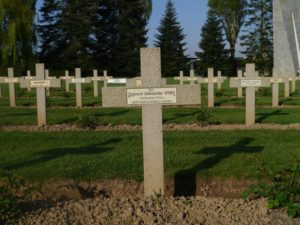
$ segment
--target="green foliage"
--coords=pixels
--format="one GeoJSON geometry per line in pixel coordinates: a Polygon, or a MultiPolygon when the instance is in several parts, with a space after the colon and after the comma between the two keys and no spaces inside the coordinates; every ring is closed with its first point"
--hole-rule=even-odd
{"type": "Polygon", "coordinates": [[[78,117],[78,121],[77,119],[76,124],[79,128],[92,129],[96,129],[97,125],[98,125],[97,120],[93,115],[85,115],[87,116],[82,116],[78,117]]]}
{"type": "Polygon", "coordinates": [[[232,65],[232,69],[234,73],[235,69],[235,52],[236,48],[235,48],[240,30],[244,23],[247,14],[246,10],[247,6],[247,0],[209,0],[209,6],[216,11],[217,15],[221,18],[222,25],[226,35],[227,41],[229,42],[230,48],[230,56],[232,65]]]}
{"type": "Polygon", "coordinates": [[[198,113],[197,117],[196,118],[199,123],[201,126],[214,125],[220,124],[220,122],[214,120],[214,116],[207,110],[201,109],[198,113]]]}
{"type": "Polygon", "coordinates": [[[163,76],[177,76],[179,71],[184,70],[186,62],[186,57],[184,53],[186,44],[184,41],[185,35],[183,34],[183,30],[180,25],[177,21],[177,17],[175,9],[173,4],[171,0],[166,2],[166,8],[165,13],[162,19],[158,28],[158,34],[156,35],[156,39],[155,46],[161,48],[162,72],[163,76]]]}
{"type": "MultiPolygon", "coordinates": [[[[283,207],[287,209],[287,213],[289,217],[296,217],[300,216],[300,164],[298,161],[294,166],[294,167],[281,170],[277,172],[273,172],[272,170],[268,169],[268,175],[271,180],[271,184],[265,184],[251,185],[248,190],[243,193],[243,198],[247,198],[252,197],[250,198],[267,197],[268,199],[268,208],[273,209],[283,207]]],[[[264,170],[266,170],[266,166],[263,165],[264,170]]]]}
{"type": "Polygon", "coordinates": [[[4,223],[8,220],[15,219],[21,215],[21,211],[19,205],[30,196],[32,190],[29,188],[25,188],[25,181],[10,174],[1,170],[0,171],[0,224],[4,223]]]}
{"type": "Polygon", "coordinates": [[[21,66],[23,69],[29,66],[33,59],[33,50],[35,39],[34,23],[35,11],[35,0],[0,0],[0,21],[1,27],[0,31],[1,55],[1,65],[5,67],[10,66],[21,66]]]}
{"type": "Polygon", "coordinates": [[[249,16],[245,24],[245,30],[246,34],[241,37],[242,43],[240,44],[246,48],[242,53],[246,55],[246,63],[255,63],[257,68],[262,75],[271,74],[273,66],[273,0],[251,0],[247,12],[249,16]]]}
{"type": "Polygon", "coordinates": [[[197,62],[197,70],[198,68],[197,74],[207,74],[207,68],[213,68],[216,70],[226,71],[228,74],[228,68],[229,58],[228,53],[225,49],[225,45],[223,35],[223,31],[220,20],[217,16],[215,10],[209,9],[208,13],[208,17],[206,22],[204,26],[202,27],[201,40],[199,44],[199,48],[203,51],[199,52],[196,52],[196,56],[199,58],[199,62],[197,62]]]}

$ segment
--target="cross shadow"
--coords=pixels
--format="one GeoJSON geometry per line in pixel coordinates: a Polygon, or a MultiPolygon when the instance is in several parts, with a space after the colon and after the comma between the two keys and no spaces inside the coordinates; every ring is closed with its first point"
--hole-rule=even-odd
{"type": "Polygon", "coordinates": [[[197,188],[196,181],[197,177],[197,173],[200,171],[206,170],[213,167],[222,161],[226,159],[235,154],[242,153],[257,153],[263,150],[263,146],[247,146],[256,139],[245,137],[236,143],[230,146],[218,147],[212,147],[204,148],[193,154],[197,154],[210,155],[208,157],[194,166],[190,168],[176,172],[174,179],[174,196],[195,196],[197,188]]]}
{"type": "Polygon", "coordinates": [[[35,158],[27,161],[19,162],[21,163],[11,164],[10,165],[3,167],[8,170],[14,169],[17,169],[38,164],[49,161],[66,156],[67,155],[98,155],[104,153],[113,149],[113,147],[105,147],[110,144],[114,144],[123,141],[120,139],[111,139],[107,141],[102,143],[85,146],[80,147],[66,148],[58,148],[50,149],[45,151],[39,152],[35,158]]]}
{"type": "Polygon", "coordinates": [[[285,99],[279,101],[279,105],[283,105],[285,103],[292,102],[293,99],[289,98],[285,98],[285,99]]]}
{"type": "Polygon", "coordinates": [[[282,110],[276,110],[274,111],[273,111],[269,113],[260,113],[256,114],[260,116],[256,119],[257,124],[258,123],[262,123],[263,122],[270,117],[280,115],[289,115],[289,113],[282,112],[282,110]]]}
{"type": "Polygon", "coordinates": [[[180,118],[184,118],[193,116],[197,116],[199,113],[199,111],[195,111],[197,112],[187,113],[178,113],[173,116],[168,118],[164,118],[163,121],[163,123],[166,123],[174,121],[180,118]]]}

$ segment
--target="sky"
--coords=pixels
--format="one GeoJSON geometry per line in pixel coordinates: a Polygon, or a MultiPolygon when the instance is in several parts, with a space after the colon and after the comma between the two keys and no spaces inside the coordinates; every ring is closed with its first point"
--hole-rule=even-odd
{"type": "MultiPolygon", "coordinates": [[[[198,44],[200,40],[200,34],[201,28],[205,22],[206,18],[207,8],[207,0],[173,0],[174,5],[177,13],[177,20],[181,25],[183,29],[186,36],[185,43],[186,41],[187,54],[193,58],[195,51],[199,51],[198,44]]],[[[149,22],[148,27],[149,32],[148,33],[148,43],[149,47],[153,47],[155,39],[155,34],[157,34],[157,29],[162,18],[164,14],[165,9],[167,0],[152,0],[153,7],[152,11],[152,15],[149,22]]],[[[37,8],[39,9],[42,4],[42,0],[37,0],[37,8]]]]}

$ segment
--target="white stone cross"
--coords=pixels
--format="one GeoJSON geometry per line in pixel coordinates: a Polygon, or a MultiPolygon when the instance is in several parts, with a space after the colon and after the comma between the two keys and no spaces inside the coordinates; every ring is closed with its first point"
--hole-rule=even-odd
{"type": "MultiPolygon", "coordinates": [[[[209,68],[208,71],[208,77],[206,78],[199,77],[197,80],[199,81],[197,82],[202,84],[206,83],[208,84],[208,107],[210,108],[214,107],[214,84],[219,82],[219,78],[218,77],[214,77],[214,70],[213,68],[209,68]]],[[[224,79],[222,78],[220,78],[220,82],[223,82],[224,79]]]]}
{"type": "Polygon", "coordinates": [[[245,78],[241,79],[231,78],[230,81],[230,87],[234,87],[236,88],[240,87],[242,88],[246,88],[246,126],[251,126],[255,124],[255,94],[256,88],[261,87],[269,87],[270,85],[270,79],[267,77],[259,77],[257,71],[255,71],[255,64],[246,64],[245,78]]]}
{"type": "Polygon", "coordinates": [[[180,81],[180,85],[184,85],[185,80],[186,81],[190,81],[191,80],[190,77],[184,76],[184,72],[182,71],[180,71],[179,74],[179,76],[174,77],[174,80],[179,80],[180,81]]]}
{"type": "Polygon", "coordinates": [[[164,172],[162,122],[162,105],[179,105],[200,104],[199,85],[194,86],[178,85],[162,86],[161,73],[160,48],[141,48],[141,72],[142,84],[139,88],[135,86],[131,87],[105,87],[102,89],[103,103],[103,107],[117,107],[142,106],[143,138],[144,179],[144,188],[145,196],[148,196],[158,194],[164,194],[164,172]]]}
{"type": "Polygon", "coordinates": [[[274,68],[273,71],[273,77],[270,78],[270,81],[272,85],[272,106],[274,107],[278,107],[279,105],[279,83],[285,83],[287,78],[284,78],[281,74],[280,72],[281,70],[274,68]]]}
{"type": "Polygon", "coordinates": [[[218,81],[217,85],[217,89],[220,90],[221,90],[222,86],[222,83],[228,78],[223,76],[222,77],[222,72],[220,71],[218,71],[217,76],[218,81]]]}
{"type": "Polygon", "coordinates": [[[36,88],[37,106],[38,127],[39,126],[47,125],[46,124],[46,88],[59,88],[61,87],[61,83],[60,79],[45,79],[45,69],[44,64],[36,64],[36,76],[35,78],[30,80],[26,79],[21,80],[20,84],[21,88],[28,88],[29,86],[32,88],[36,88]]]}
{"type": "MultiPolygon", "coordinates": [[[[27,80],[31,80],[35,77],[31,76],[31,71],[29,70],[27,70],[27,73],[25,77],[23,78],[27,80]]],[[[30,85],[27,89],[28,92],[31,92],[31,88],[30,85]]]]}
{"type": "MultiPolygon", "coordinates": [[[[48,80],[52,80],[52,79],[56,80],[58,78],[54,77],[52,77],[49,75],[49,71],[47,68],[45,71],[45,78],[48,80]]],[[[46,87],[46,94],[48,98],[50,95],[50,87],[46,87]]]]}
{"type": "Polygon", "coordinates": [[[91,81],[93,82],[94,88],[94,97],[98,97],[99,95],[98,83],[99,81],[103,81],[104,83],[104,87],[107,87],[107,82],[108,80],[114,78],[111,76],[107,76],[107,71],[105,71],[103,72],[103,76],[101,77],[98,76],[98,72],[97,70],[93,70],[93,77],[91,77],[91,81]]]}
{"type": "Polygon", "coordinates": [[[66,92],[69,92],[70,90],[69,85],[72,78],[73,80],[74,76],[69,76],[69,72],[67,69],[65,72],[65,76],[61,76],[60,79],[65,81],[65,88],[66,92]]]}
{"type": "Polygon", "coordinates": [[[75,78],[71,79],[71,83],[74,84],[76,84],[76,106],[77,108],[81,108],[82,106],[82,91],[81,84],[87,83],[91,83],[91,78],[81,78],[81,69],[79,68],[75,68],[75,78]]]}
{"type": "Polygon", "coordinates": [[[9,91],[10,103],[10,107],[15,107],[16,105],[15,88],[15,83],[19,83],[21,79],[22,78],[15,78],[14,76],[14,72],[13,68],[8,68],[8,77],[0,77],[0,83],[7,83],[9,86],[9,91]]]}

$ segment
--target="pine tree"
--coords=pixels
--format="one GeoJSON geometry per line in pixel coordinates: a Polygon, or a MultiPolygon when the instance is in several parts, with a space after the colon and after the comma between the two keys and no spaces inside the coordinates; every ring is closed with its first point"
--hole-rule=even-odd
{"type": "Polygon", "coordinates": [[[118,15],[116,28],[117,32],[117,37],[114,48],[112,54],[113,64],[112,73],[116,76],[137,76],[140,72],[140,48],[146,46],[147,38],[146,36],[147,32],[146,26],[148,20],[144,6],[140,0],[133,0],[129,1],[125,0],[118,0],[117,5],[118,15]]]}
{"type": "Polygon", "coordinates": [[[63,31],[61,27],[61,17],[63,2],[62,0],[44,0],[43,6],[41,7],[40,12],[41,17],[40,17],[38,29],[39,34],[40,50],[39,55],[40,61],[46,63],[49,68],[63,69],[63,65],[61,63],[61,58],[62,52],[64,48],[63,37],[63,31]]]}
{"type": "Polygon", "coordinates": [[[272,0],[251,0],[249,4],[248,12],[249,16],[245,24],[246,30],[245,29],[246,34],[241,37],[242,43],[241,45],[246,47],[246,50],[241,52],[246,55],[246,62],[255,63],[257,68],[261,74],[271,74],[273,63],[273,11],[272,0]]]}
{"type": "Polygon", "coordinates": [[[94,64],[96,68],[103,70],[107,70],[111,71],[115,62],[113,56],[116,55],[115,51],[115,47],[118,35],[117,28],[117,20],[118,16],[117,3],[116,1],[108,0],[96,0],[96,7],[95,14],[93,20],[93,34],[95,38],[93,42],[92,51],[94,64]]]}
{"type": "Polygon", "coordinates": [[[228,68],[229,60],[228,51],[225,50],[225,47],[223,31],[220,19],[218,17],[213,9],[209,9],[208,14],[207,20],[204,26],[202,27],[201,40],[199,44],[199,48],[203,51],[199,52],[196,52],[196,56],[198,57],[199,61],[197,66],[198,70],[197,72],[201,74],[207,74],[207,68],[211,67],[216,70],[220,70],[228,74],[228,68]]]}
{"type": "Polygon", "coordinates": [[[185,69],[186,57],[184,53],[185,49],[185,45],[184,41],[185,35],[183,34],[183,30],[180,25],[177,21],[177,15],[173,4],[171,0],[166,3],[166,8],[165,13],[158,29],[159,34],[156,35],[156,39],[155,46],[160,47],[161,49],[162,73],[165,76],[177,76],[179,71],[185,69]]]}
{"type": "Polygon", "coordinates": [[[72,70],[76,67],[81,67],[85,71],[91,67],[91,50],[92,36],[91,38],[92,30],[92,18],[94,14],[95,10],[95,0],[65,0],[62,12],[61,26],[63,33],[63,43],[65,47],[61,55],[60,63],[66,68],[72,70]]]}

